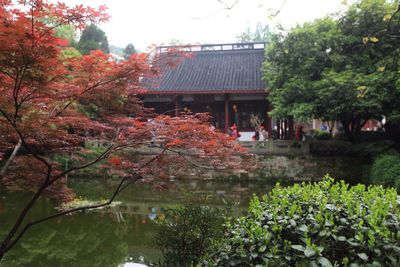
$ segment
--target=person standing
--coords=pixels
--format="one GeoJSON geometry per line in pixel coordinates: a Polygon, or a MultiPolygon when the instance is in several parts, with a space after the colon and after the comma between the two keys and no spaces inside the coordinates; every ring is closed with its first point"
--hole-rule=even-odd
{"type": "Polygon", "coordinates": [[[261,125],[259,129],[260,142],[261,141],[268,141],[268,133],[265,129],[264,126],[261,125]]]}
{"type": "Polygon", "coordinates": [[[230,128],[231,132],[231,136],[235,139],[237,139],[241,136],[237,129],[237,127],[235,123],[233,123],[233,124],[230,128]]]}
{"type": "Polygon", "coordinates": [[[260,137],[260,135],[258,127],[256,127],[255,130],[253,137],[252,135],[252,140],[255,141],[259,141],[260,137]]]}

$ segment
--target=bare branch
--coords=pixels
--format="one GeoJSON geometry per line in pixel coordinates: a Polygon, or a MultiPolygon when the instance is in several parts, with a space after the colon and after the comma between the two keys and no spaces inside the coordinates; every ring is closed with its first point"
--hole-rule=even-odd
{"type": "Polygon", "coordinates": [[[240,0],[236,0],[233,4],[229,5],[223,1],[221,0],[217,0],[217,1],[226,7],[224,9],[230,10],[236,6],[239,1],[240,0]]]}
{"type": "Polygon", "coordinates": [[[230,11],[231,10],[237,5],[240,0],[236,0],[233,4],[230,5],[221,0],[217,0],[217,2],[218,2],[224,6],[224,7],[211,13],[208,15],[201,17],[192,17],[192,19],[201,20],[209,18],[221,12],[222,11],[226,10],[230,11]]]}

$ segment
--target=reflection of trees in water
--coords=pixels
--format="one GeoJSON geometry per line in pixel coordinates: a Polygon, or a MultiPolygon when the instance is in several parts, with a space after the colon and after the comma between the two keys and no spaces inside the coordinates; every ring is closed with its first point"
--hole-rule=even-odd
{"type": "Polygon", "coordinates": [[[121,231],[120,224],[116,224],[111,217],[111,215],[102,215],[101,219],[98,214],[84,214],[86,215],[71,216],[55,221],[41,225],[30,231],[27,235],[15,249],[10,251],[5,258],[2,266],[10,267],[19,266],[78,266],[83,267],[106,266],[117,266],[122,263],[128,254],[128,245],[124,239],[126,231],[121,231]]]}
{"type": "MultiPolygon", "coordinates": [[[[26,236],[5,258],[1,266],[10,267],[70,266],[87,267],[96,266],[118,266],[128,257],[138,258],[144,256],[146,262],[151,261],[157,261],[160,257],[159,251],[151,246],[155,230],[152,217],[162,218],[164,214],[163,207],[170,207],[191,201],[196,203],[223,208],[224,206],[222,199],[229,199],[233,201],[241,201],[241,206],[232,212],[239,216],[247,207],[247,201],[253,192],[264,193],[269,191],[269,185],[244,181],[237,182],[196,181],[184,182],[176,181],[174,188],[160,192],[154,191],[145,186],[131,186],[116,199],[123,203],[113,208],[68,216],[36,226],[29,231],[26,236]]],[[[25,194],[6,194],[0,191],[0,195],[6,195],[6,199],[0,199],[0,237],[11,227],[11,222],[15,221],[15,217],[23,204],[29,196],[25,194]]],[[[108,182],[92,181],[86,182],[70,179],[70,183],[82,197],[92,200],[100,199],[108,196],[113,185],[108,182]]],[[[53,207],[52,202],[43,200],[37,206],[33,212],[32,217],[39,217],[52,211],[53,207]]]]}
{"type": "MultiPolygon", "coordinates": [[[[117,200],[125,203],[134,202],[143,203],[183,203],[192,202],[207,205],[223,205],[223,199],[229,201],[242,201],[244,206],[247,206],[248,199],[252,197],[253,193],[260,194],[268,193],[274,184],[263,181],[251,181],[244,179],[239,180],[210,181],[198,180],[187,181],[177,180],[166,190],[162,191],[152,190],[150,186],[141,184],[133,185],[120,194],[117,200]]],[[[86,181],[82,179],[74,179],[72,185],[75,191],[84,196],[90,199],[97,199],[108,196],[107,192],[113,187],[112,182],[96,183],[86,181]],[[93,191],[93,183],[97,187],[93,191]]],[[[153,206],[158,206],[157,204],[153,206]]]]}

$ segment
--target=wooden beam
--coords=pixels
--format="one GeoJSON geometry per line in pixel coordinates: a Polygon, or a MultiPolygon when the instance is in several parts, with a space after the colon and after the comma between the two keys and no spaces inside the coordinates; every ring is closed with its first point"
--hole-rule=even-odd
{"type": "Polygon", "coordinates": [[[294,139],[295,134],[294,129],[294,120],[293,116],[289,116],[288,121],[289,138],[290,140],[294,139]]]}
{"type": "Polygon", "coordinates": [[[272,120],[268,113],[269,112],[271,111],[271,106],[268,102],[267,106],[266,115],[266,130],[268,134],[268,138],[272,140],[272,120]]]}
{"type": "Polygon", "coordinates": [[[276,122],[277,124],[277,139],[281,139],[281,120],[278,119],[276,122]]]}
{"type": "Polygon", "coordinates": [[[228,132],[229,124],[230,124],[229,107],[229,94],[225,94],[225,132],[228,132]]]}
{"type": "Polygon", "coordinates": [[[283,137],[282,135],[282,140],[285,140],[289,139],[286,137],[288,137],[287,132],[287,119],[284,119],[282,125],[283,131],[282,133],[283,137]]]}

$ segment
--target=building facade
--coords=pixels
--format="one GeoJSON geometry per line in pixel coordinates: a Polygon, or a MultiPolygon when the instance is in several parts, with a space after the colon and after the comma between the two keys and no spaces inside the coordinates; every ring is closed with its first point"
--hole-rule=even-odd
{"type": "MultiPolygon", "coordinates": [[[[264,58],[265,43],[240,43],[236,44],[221,44],[186,46],[181,49],[192,54],[173,68],[165,69],[156,81],[151,82],[144,95],[144,103],[146,107],[154,108],[156,113],[177,116],[182,112],[207,112],[211,114],[213,123],[216,128],[227,131],[235,122],[240,132],[254,132],[254,116],[260,120],[271,137],[272,129],[281,127],[281,125],[276,126],[268,115],[270,108],[267,98],[266,85],[262,78],[262,65],[264,58]]],[[[165,46],[158,48],[158,53],[163,53],[172,47],[165,46]]]]}

